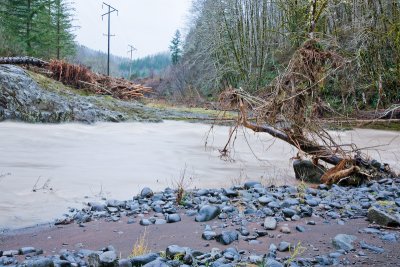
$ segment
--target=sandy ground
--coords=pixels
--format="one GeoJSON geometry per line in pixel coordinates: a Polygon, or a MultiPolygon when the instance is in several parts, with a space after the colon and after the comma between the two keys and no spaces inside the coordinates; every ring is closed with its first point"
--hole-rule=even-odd
{"type": "MultiPolygon", "coordinates": [[[[80,207],[82,203],[103,198],[129,199],[147,185],[156,191],[172,185],[183,173],[190,178],[190,188],[216,188],[229,186],[233,183],[238,184],[246,179],[260,180],[265,184],[291,184],[295,182],[290,160],[297,152],[286,144],[267,135],[239,130],[231,155],[231,160],[221,160],[219,151],[226,143],[230,127],[215,126],[210,133],[210,125],[175,121],[166,121],[162,123],[99,123],[94,125],[68,124],[51,125],[4,122],[0,123],[0,229],[25,227],[50,221],[61,216],[68,207],[80,207]],[[31,191],[36,187],[37,192],[31,191]]],[[[332,133],[336,138],[344,143],[354,142],[361,148],[368,148],[367,153],[394,166],[400,166],[400,133],[387,131],[365,130],[348,131],[332,133]]]]}
{"type": "MultiPolygon", "coordinates": [[[[138,221],[133,224],[127,224],[127,219],[123,218],[118,222],[107,222],[103,220],[93,221],[81,227],[77,224],[55,227],[44,226],[7,232],[0,235],[0,249],[17,249],[24,246],[32,246],[43,249],[46,255],[57,253],[61,249],[78,250],[82,248],[96,250],[112,244],[117,250],[121,257],[128,257],[138,237],[146,231],[146,239],[149,249],[153,252],[164,251],[168,245],[174,244],[181,246],[185,246],[205,252],[210,251],[214,246],[223,249],[232,246],[239,250],[243,249],[247,251],[247,255],[254,254],[261,255],[266,254],[271,243],[278,245],[280,241],[286,241],[296,245],[300,244],[306,251],[297,257],[314,257],[320,255],[325,255],[335,251],[330,240],[337,234],[349,234],[357,236],[355,244],[356,252],[344,256],[355,266],[397,266],[400,262],[400,242],[392,243],[385,243],[372,234],[360,233],[359,230],[366,227],[370,224],[364,219],[351,220],[340,226],[335,220],[325,221],[321,218],[310,218],[295,222],[288,222],[292,234],[282,234],[277,230],[267,232],[274,237],[258,237],[262,244],[252,245],[241,239],[228,246],[221,245],[215,241],[205,241],[201,237],[205,224],[217,227],[216,232],[222,231],[219,227],[223,222],[217,219],[206,223],[200,223],[194,222],[194,218],[181,214],[182,221],[177,223],[160,225],[153,225],[146,227],[139,225],[138,221]],[[376,254],[367,250],[363,250],[368,257],[357,256],[357,254],[361,249],[359,244],[361,240],[384,248],[385,252],[381,254],[376,254]],[[296,225],[304,226],[306,231],[302,233],[295,230],[296,225]],[[317,225],[307,225],[306,221],[313,219],[317,225]]],[[[247,227],[252,234],[257,229],[264,229],[259,223],[252,223],[247,227]]],[[[278,252],[278,257],[290,256],[289,252],[278,252]]],[[[237,226],[230,225],[225,229],[236,229],[237,226]]],[[[150,214],[145,217],[153,216],[150,214]]]]}

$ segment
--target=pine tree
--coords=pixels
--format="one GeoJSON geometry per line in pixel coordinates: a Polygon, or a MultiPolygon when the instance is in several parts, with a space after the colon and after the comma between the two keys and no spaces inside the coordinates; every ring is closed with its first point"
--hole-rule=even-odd
{"type": "Polygon", "coordinates": [[[171,43],[170,47],[172,64],[175,65],[176,65],[181,57],[182,53],[182,49],[181,47],[182,45],[181,34],[179,30],[177,30],[171,42],[171,43]]]}

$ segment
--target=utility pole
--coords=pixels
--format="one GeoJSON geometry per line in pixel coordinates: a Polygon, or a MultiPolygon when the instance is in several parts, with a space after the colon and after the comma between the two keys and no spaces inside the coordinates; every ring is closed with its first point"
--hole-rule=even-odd
{"type": "Polygon", "coordinates": [[[110,37],[115,35],[111,35],[110,32],[110,17],[111,13],[116,12],[118,16],[118,10],[108,4],[103,2],[102,8],[103,8],[105,4],[108,8],[108,12],[103,14],[102,16],[102,20],[105,15],[108,15],[108,35],[107,33],[108,41],[108,49],[107,66],[107,74],[109,77],[110,73],[110,37]]]}
{"type": "Polygon", "coordinates": [[[133,59],[133,51],[134,51],[138,50],[133,46],[131,45],[127,45],[130,47],[130,50],[127,52],[130,53],[130,58],[131,60],[130,65],[129,76],[129,80],[131,76],[131,70],[133,59]]]}

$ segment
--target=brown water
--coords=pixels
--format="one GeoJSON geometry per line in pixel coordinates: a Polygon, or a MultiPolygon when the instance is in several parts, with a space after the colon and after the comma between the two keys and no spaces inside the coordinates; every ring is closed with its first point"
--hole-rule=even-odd
{"type": "MultiPolygon", "coordinates": [[[[184,172],[190,187],[208,187],[217,188],[227,186],[245,180],[260,180],[265,183],[283,184],[295,182],[290,160],[296,153],[294,149],[282,142],[263,134],[257,134],[247,131],[239,131],[230,160],[221,160],[219,150],[225,146],[230,127],[215,126],[207,138],[211,126],[203,124],[172,121],[161,123],[100,123],[93,125],[71,124],[50,125],[4,122],[0,124],[0,228],[18,228],[46,222],[62,215],[68,207],[80,207],[84,202],[98,200],[103,198],[129,199],[145,186],[150,186],[154,191],[163,189],[168,186],[172,187],[174,183],[184,172]],[[36,193],[31,189],[37,187],[36,193]]],[[[386,131],[358,130],[334,133],[345,142],[355,141],[361,147],[372,147],[371,156],[384,158],[386,162],[393,165],[399,162],[400,142],[399,133],[386,131]],[[390,144],[377,148],[372,146],[379,144],[390,144]]]]}

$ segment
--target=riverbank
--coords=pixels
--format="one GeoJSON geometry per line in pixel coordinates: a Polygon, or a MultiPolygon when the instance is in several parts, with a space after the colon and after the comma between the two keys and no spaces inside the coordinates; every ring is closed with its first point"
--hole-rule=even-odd
{"type": "Polygon", "coordinates": [[[324,184],[315,188],[304,185],[300,186],[266,187],[257,182],[248,182],[243,185],[224,189],[203,189],[187,191],[179,206],[176,202],[178,192],[169,188],[157,194],[145,187],[138,196],[122,201],[109,199],[98,202],[91,202],[82,209],[70,209],[68,214],[56,220],[56,226],[25,229],[6,232],[1,235],[2,261],[34,264],[48,259],[56,264],[82,264],[95,261],[99,264],[117,266],[164,266],[179,266],[183,264],[194,266],[233,266],[251,264],[269,266],[282,266],[286,264],[293,266],[338,265],[369,266],[396,266],[400,260],[400,245],[398,232],[394,227],[399,226],[399,193],[400,179],[382,179],[357,188],[334,186],[329,189],[324,184]],[[146,249],[142,257],[133,257],[131,253],[137,240],[142,238],[146,249]],[[385,212],[393,214],[394,222],[385,221],[385,212]],[[381,211],[380,215],[373,214],[375,210],[381,211]]]}

